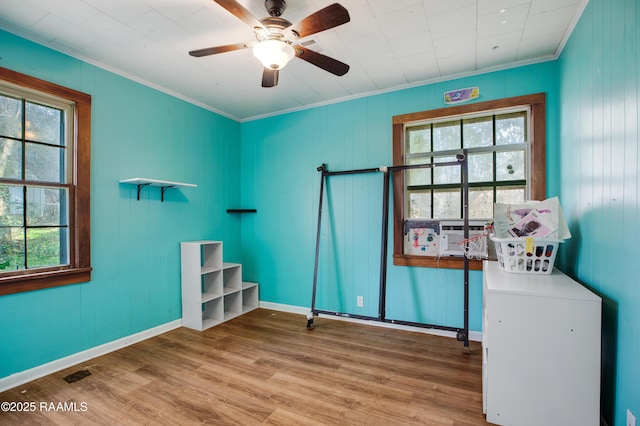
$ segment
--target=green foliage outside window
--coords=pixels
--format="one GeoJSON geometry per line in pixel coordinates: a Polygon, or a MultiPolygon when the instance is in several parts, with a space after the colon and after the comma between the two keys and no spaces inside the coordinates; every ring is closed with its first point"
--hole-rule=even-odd
{"type": "Polygon", "coordinates": [[[63,265],[67,263],[68,241],[67,220],[68,191],[66,178],[65,106],[52,106],[10,94],[0,95],[0,271],[6,271],[63,265]]]}

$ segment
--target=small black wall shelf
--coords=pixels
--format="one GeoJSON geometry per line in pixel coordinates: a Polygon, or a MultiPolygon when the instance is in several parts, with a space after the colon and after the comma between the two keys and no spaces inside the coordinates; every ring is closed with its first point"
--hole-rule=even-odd
{"type": "Polygon", "coordinates": [[[133,178],[129,179],[121,180],[118,183],[125,184],[137,185],[137,200],[140,201],[140,191],[145,187],[150,186],[161,187],[161,201],[164,201],[164,195],[166,190],[170,188],[189,187],[197,187],[197,185],[195,184],[184,183],[167,181],[145,178],[133,178]]]}
{"type": "Polygon", "coordinates": [[[227,213],[256,213],[257,211],[257,209],[227,209],[227,213]]]}

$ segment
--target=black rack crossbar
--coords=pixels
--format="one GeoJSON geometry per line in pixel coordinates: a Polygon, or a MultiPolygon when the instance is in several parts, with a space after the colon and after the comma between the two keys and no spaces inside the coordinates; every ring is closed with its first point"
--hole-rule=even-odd
{"type": "Polygon", "coordinates": [[[324,310],[320,309],[316,309],[312,312],[316,315],[336,316],[338,317],[372,321],[381,322],[398,325],[409,326],[428,329],[435,329],[460,333],[464,331],[464,329],[457,327],[434,324],[415,322],[386,318],[382,318],[376,317],[337,311],[324,310]]]}
{"type": "Polygon", "coordinates": [[[455,327],[432,324],[423,323],[400,320],[388,319],[384,319],[384,322],[393,324],[409,326],[430,329],[435,329],[460,333],[464,331],[463,329],[455,327]]]}
{"type": "Polygon", "coordinates": [[[369,168],[365,169],[348,170],[344,171],[337,171],[331,172],[325,169],[323,172],[324,177],[325,176],[347,175],[356,174],[361,174],[368,173],[381,172],[380,168],[369,168]]]}
{"type": "Polygon", "coordinates": [[[399,171],[417,169],[430,168],[434,168],[448,166],[460,166],[460,161],[452,161],[448,162],[432,163],[423,164],[405,165],[389,166],[386,168],[390,171],[399,171]]]}
{"type": "Polygon", "coordinates": [[[465,349],[469,347],[469,259],[464,255],[464,324],[463,328],[390,319],[386,319],[386,282],[389,202],[390,180],[393,172],[415,169],[451,166],[461,166],[463,193],[464,238],[469,239],[468,206],[468,174],[467,151],[463,150],[455,156],[457,161],[437,163],[393,166],[332,172],[328,171],[327,165],[323,163],[317,170],[322,172],[320,190],[315,255],[311,312],[307,319],[307,328],[312,329],[313,318],[320,314],[383,322],[404,325],[457,332],[457,339],[464,342],[465,349]],[[349,313],[315,309],[320,243],[323,196],[325,181],[329,176],[369,173],[380,172],[384,173],[383,188],[382,222],[380,264],[379,305],[377,317],[349,313]]]}
{"type": "Polygon", "coordinates": [[[345,318],[357,319],[360,320],[375,321],[398,325],[409,326],[430,329],[435,329],[454,332],[458,333],[463,331],[463,329],[456,327],[414,322],[402,320],[389,319],[387,318],[381,319],[377,317],[350,313],[317,309],[313,312],[317,315],[335,316],[345,318]]]}
{"type": "Polygon", "coordinates": [[[346,318],[350,318],[363,320],[378,321],[381,319],[377,317],[348,313],[325,310],[315,309],[313,313],[316,315],[322,314],[323,315],[337,316],[346,318]]]}

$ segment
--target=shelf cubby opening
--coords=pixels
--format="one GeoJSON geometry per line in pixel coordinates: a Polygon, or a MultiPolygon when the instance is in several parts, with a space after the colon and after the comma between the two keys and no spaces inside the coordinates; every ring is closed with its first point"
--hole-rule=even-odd
{"type": "Polygon", "coordinates": [[[203,329],[221,323],[224,319],[224,309],[223,302],[221,298],[217,298],[202,304],[202,317],[203,329]]]}
{"type": "Polygon", "coordinates": [[[242,289],[242,269],[240,264],[230,263],[225,263],[223,271],[223,281],[225,295],[226,294],[233,291],[237,291],[242,289]]]}
{"type": "Polygon", "coordinates": [[[224,298],[224,319],[227,320],[235,317],[242,314],[242,292],[236,292],[228,294],[224,298]]]}
{"type": "Polygon", "coordinates": [[[222,242],[212,242],[214,243],[202,244],[201,247],[201,265],[204,273],[205,270],[219,269],[223,267],[222,246],[222,242]]]}
{"type": "Polygon", "coordinates": [[[201,291],[202,303],[206,302],[215,298],[221,297],[223,294],[223,287],[222,270],[217,270],[212,272],[205,274],[201,276],[201,291]]]}
{"type": "Polygon", "coordinates": [[[244,282],[243,284],[242,297],[242,311],[245,312],[258,308],[259,306],[258,288],[257,284],[244,282]]]}

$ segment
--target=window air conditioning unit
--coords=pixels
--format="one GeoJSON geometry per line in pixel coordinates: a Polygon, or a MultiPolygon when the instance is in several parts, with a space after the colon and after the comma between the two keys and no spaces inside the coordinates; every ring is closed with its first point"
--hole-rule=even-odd
{"type": "MultiPolygon", "coordinates": [[[[464,249],[457,244],[464,239],[464,220],[444,220],[440,222],[440,256],[464,256],[464,249]]],[[[487,221],[483,220],[469,220],[469,238],[484,233],[487,221]]],[[[485,237],[478,251],[471,251],[471,255],[475,257],[487,257],[487,240],[485,237]]]]}

